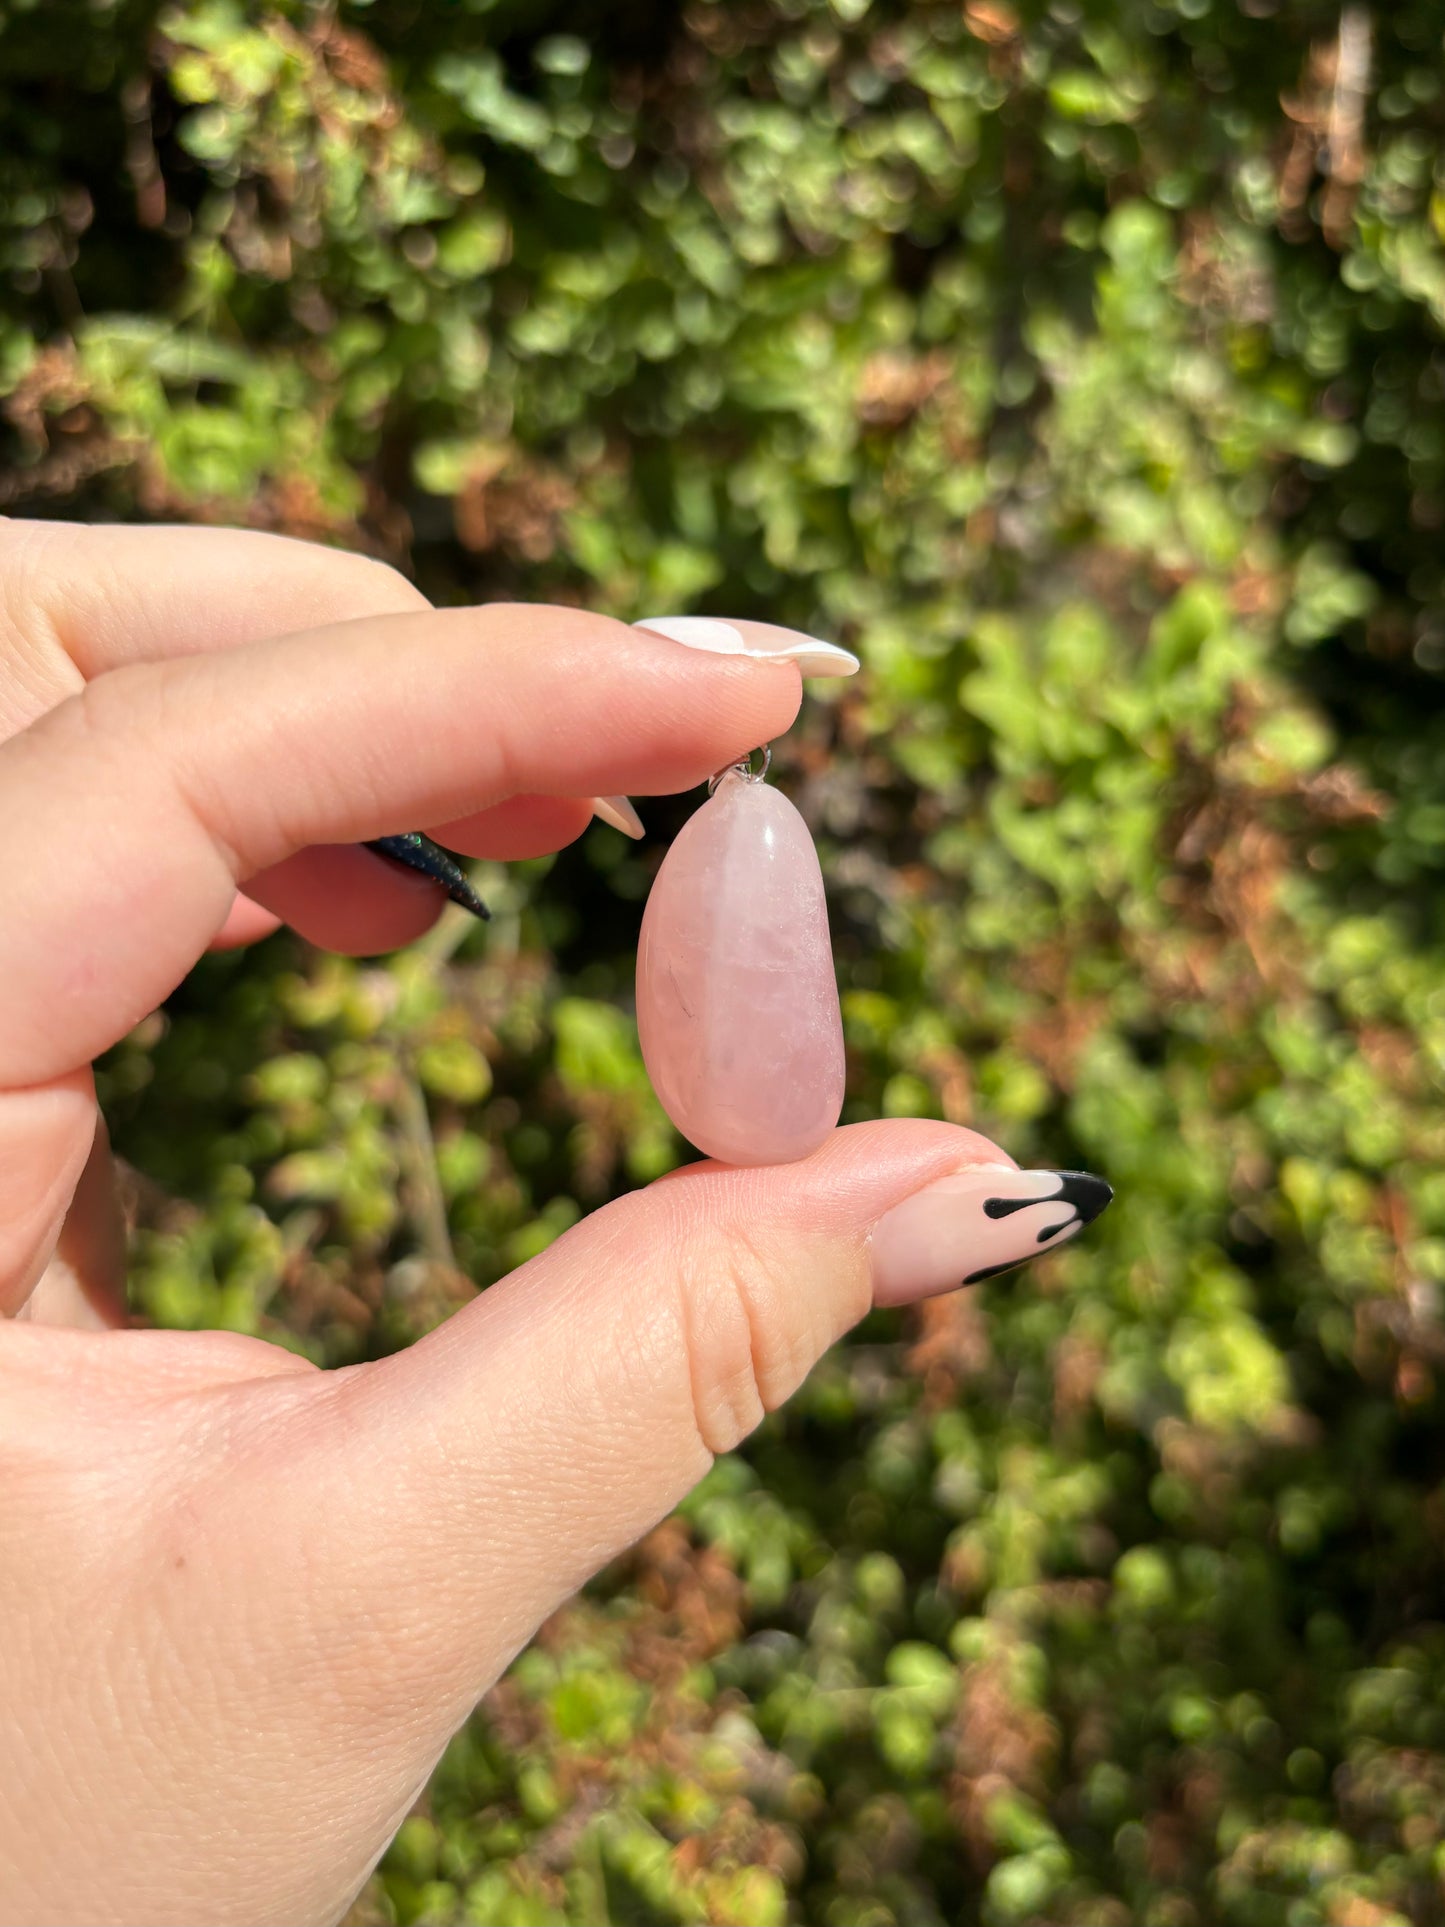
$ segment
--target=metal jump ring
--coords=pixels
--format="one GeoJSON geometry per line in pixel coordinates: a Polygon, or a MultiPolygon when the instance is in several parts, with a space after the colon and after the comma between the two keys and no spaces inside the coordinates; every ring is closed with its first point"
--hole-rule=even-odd
{"type": "Polygon", "coordinates": [[[714,774],[708,781],[708,796],[712,796],[718,785],[727,774],[736,773],[748,781],[761,782],[766,778],[771,762],[771,745],[765,744],[758,750],[750,751],[746,757],[728,765],[714,774]],[[762,767],[755,772],[752,766],[753,756],[760,753],[762,757],[762,767]]]}

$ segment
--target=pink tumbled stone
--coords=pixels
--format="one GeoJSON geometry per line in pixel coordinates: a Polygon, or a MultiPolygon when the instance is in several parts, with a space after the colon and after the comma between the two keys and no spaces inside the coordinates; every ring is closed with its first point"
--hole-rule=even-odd
{"type": "Polygon", "coordinates": [[[844,1091],[843,1038],[820,867],[810,833],[796,808],[777,790],[730,772],[677,836],[653,884],[642,922],[638,953],[637,1008],[642,1053],[657,1096],[679,1130],[706,1154],[736,1166],[792,1162],[814,1151],[837,1123],[844,1091]]]}

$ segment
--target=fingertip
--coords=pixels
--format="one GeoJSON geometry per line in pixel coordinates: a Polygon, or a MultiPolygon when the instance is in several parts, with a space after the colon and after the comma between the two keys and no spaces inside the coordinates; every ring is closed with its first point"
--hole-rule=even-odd
{"type": "Polygon", "coordinates": [[[358,845],[327,845],[311,847],[248,879],[246,893],[311,943],[343,955],[368,956],[396,950],[417,939],[433,926],[448,904],[444,890],[427,877],[409,872],[358,845]]]}

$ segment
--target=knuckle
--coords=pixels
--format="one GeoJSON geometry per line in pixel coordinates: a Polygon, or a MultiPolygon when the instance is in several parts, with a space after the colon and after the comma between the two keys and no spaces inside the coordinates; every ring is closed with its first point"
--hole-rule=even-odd
{"type": "Polygon", "coordinates": [[[186,740],[185,717],[186,661],[167,661],[123,665],[89,681],[53,713],[55,728],[72,732],[98,758],[123,758],[131,771],[147,767],[158,770],[173,762],[186,740]]]}
{"type": "Polygon", "coordinates": [[[732,1450],[796,1389],[818,1355],[811,1319],[800,1315],[791,1285],[750,1228],[734,1223],[689,1265],[682,1267],[678,1279],[695,1421],[704,1444],[714,1456],[732,1450]]]}
{"type": "MultiPolygon", "coordinates": [[[[65,572],[57,567],[56,557],[64,537],[56,533],[57,525],[0,519],[0,638],[12,666],[11,678],[15,696],[23,696],[28,684],[33,694],[31,700],[20,702],[20,716],[44,709],[71,691],[78,675],[67,655],[51,605],[65,572]]],[[[79,530],[71,535],[72,548],[78,545],[79,530]]]]}
{"type": "MultiPolygon", "coordinates": [[[[208,658],[180,658],[122,665],[92,680],[44,720],[57,743],[68,741],[72,756],[83,757],[92,771],[107,767],[118,770],[135,814],[147,810],[173,827],[188,820],[205,836],[235,874],[243,865],[242,837],[236,823],[232,799],[211,763],[195,749],[202,733],[197,726],[211,705],[208,658]]],[[[247,796],[247,832],[252,842],[272,833],[272,793],[258,785],[247,796]]]]}

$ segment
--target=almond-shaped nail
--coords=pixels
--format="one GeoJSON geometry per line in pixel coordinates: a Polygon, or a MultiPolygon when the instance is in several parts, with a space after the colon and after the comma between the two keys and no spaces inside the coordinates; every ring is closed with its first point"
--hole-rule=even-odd
{"type": "Polygon", "coordinates": [[[759,660],[795,662],[804,677],[844,677],[854,674],[860,667],[859,657],[839,646],[781,626],[754,621],[683,615],[650,617],[634,625],[689,647],[711,653],[745,655],[759,660]]]}
{"type": "Polygon", "coordinates": [[[936,1181],[892,1208],[874,1228],[869,1241],[876,1306],[903,1305],[972,1284],[1019,1265],[1069,1240],[1103,1211],[1114,1195],[1106,1180],[1085,1172],[979,1165],[936,1181]]]}
{"type": "Polygon", "coordinates": [[[629,798],[624,795],[592,798],[593,815],[633,839],[641,839],[645,834],[644,826],[629,798]]]}
{"type": "Polygon", "coordinates": [[[489,921],[491,913],[454,857],[421,832],[409,832],[368,840],[364,846],[396,864],[425,876],[440,885],[448,897],[480,920],[489,921]]]}

